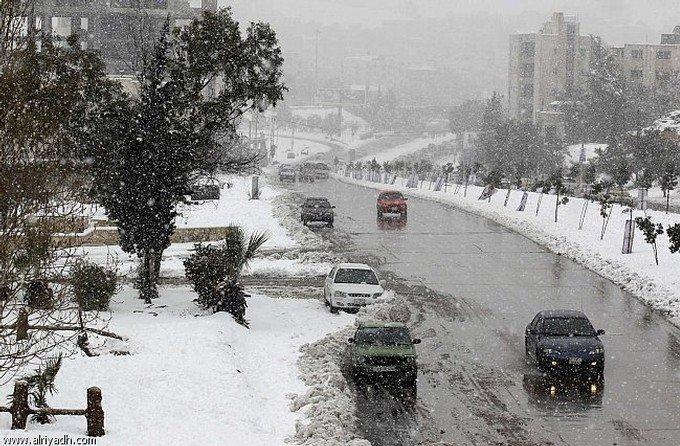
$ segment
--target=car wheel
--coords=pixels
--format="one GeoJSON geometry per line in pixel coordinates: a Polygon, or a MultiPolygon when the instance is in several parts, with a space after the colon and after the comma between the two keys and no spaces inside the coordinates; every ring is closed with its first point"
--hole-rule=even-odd
{"type": "Polygon", "coordinates": [[[327,226],[329,227],[327,228],[332,228],[334,227],[334,223],[335,222],[331,221],[329,222],[328,222],[327,226]]]}
{"type": "Polygon", "coordinates": [[[382,212],[381,214],[378,210],[377,215],[377,221],[382,221],[383,217],[382,212]]]}
{"type": "Polygon", "coordinates": [[[332,314],[338,314],[339,310],[338,308],[333,306],[332,303],[329,303],[329,307],[331,315],[332,314]]]}
{"type": "Polygon", "coordinates": [[[401,215],[402,220],[407,220],[407,211],[404,211],[401,215]]]}

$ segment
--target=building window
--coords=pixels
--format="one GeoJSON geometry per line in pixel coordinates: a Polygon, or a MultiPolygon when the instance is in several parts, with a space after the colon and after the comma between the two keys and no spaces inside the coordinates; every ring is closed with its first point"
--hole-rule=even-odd
{"type": "Polygon", "coordinates": [[[636,50],[631,50],[631,58],[634,59],[643,59],[643,54],[642,50],[638,49],[634,49],[636,50]]]}
{"type": "Polygon", "coordinates": [[[52,34],[56,36],[62,37],[66,37],[70,36],[72,32],[71,27],[71,17],[51,17],[52,30],[52,34]]]}
{"type": "Polygon", "coordinates": [[[632,70],[631,69],[630,75],[631,79],[636,80],[640,80],[643,78],[643,74],[642,70],[636,69],[632,70]]]}
{"type": "Polygon", "coordinates": [[[532,64],[527,63],[522,65],[520,71],[520,76],[525,77],[532,77],[534,73],[534,65],[532,64]]]}
{"type": "Polygon", "coordinates": [[[89,27],[89,18],[85,17],[81,18],[80,19],[80,28],[85,31],[87,31],[89,27]]]}
{"type": "Polygon", "coordinates": [[[657,59],[670,59],[671,57],[671,51],[669,50],[660,50],[658,51],[657,52],[657,59]]]}
{"type": "Polygon", "coordinates": [[[521,52],[523,56],[528,57],[534,57],[535,51],[535,46],[534,42],[522,42],[521,48],[521,52]]]}

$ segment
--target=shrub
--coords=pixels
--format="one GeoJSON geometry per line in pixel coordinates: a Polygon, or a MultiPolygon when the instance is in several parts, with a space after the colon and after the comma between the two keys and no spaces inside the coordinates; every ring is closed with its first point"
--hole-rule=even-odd
{"type": "Polygon", "coordinates": [[[196,244],[195,251],[189,258],[184,261],[185,273],[188,280],[192,283],[194,291],[198,294],[198,305],[205,309],[211,308],[214,304],[214,297],[213,295],[218,284],[224,280],[232,269],[232,261],[224,247],[196,244]]]}
{"type": "Polygon", "coordinates": [[[192,284],[194,290],[198,295],[197,304],[204,309],[211,309],[215,312],[223,311],[231,313],[237,322],[247,327],[248,325],[245,319],[245,313],[247,306],[246,299],[247,295],[238,281],[242,270],[255,255],[268,238],[266,234],[253,233],[247,241],[244,233],[240,227],[232,226],[227,232],[222,246],[195,244],[195,251],[184,263],[186,277],[192,284]]]}
{"type": "Polygon", "coordinates": [[[118,279],[115,271],[106,268],[93,263],[81,261],[75,264],[71,273],[70,282],[76,301],[81,309],[88,311],[104,311],[109,309],[109,304],[118,287],[118,279]]]}
{"type": "Polygon", "coordinates": [[[236,322],[248,328],[249,326],[248,322],[245,318],[245,314],[247,306],[246,298],[250,296],[244,292],[243,284],[234,279],[227,279],[218,285],[214,294],[214,312],[222,311],[230,313],[236,322]]]}
{"type": "Polygon", "coordinates": [[[26,288],[24,298],[27,305],[34,309],[50,309],[53,305],[53,291],[45,281],[38,280],[30,282],[26,288]]]}

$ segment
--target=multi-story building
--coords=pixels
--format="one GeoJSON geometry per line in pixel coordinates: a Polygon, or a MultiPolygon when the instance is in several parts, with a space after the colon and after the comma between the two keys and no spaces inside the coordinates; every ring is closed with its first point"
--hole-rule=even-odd
{"type": "Polygon", "coordinates": [[[216,11],[217,7],[217,0],[200,0],[200,6],[194,6],[190,0],[37,0],[33,15],[27,20],[30,26],[52,35],[66,38],[73,33],[80,34],[83,47],[99,50],[107,65],[107,70],[110,74],[119,75],[131,74],[134,63],[131,56],[134,46],[140,43],[135,41],[144,30],[159,29],[169,15],[173,26],[182,26],[200,14],[202,10],[216,11]]]}
{"type": "Polygon", "coordinates": [[[576,17],[556,12],[548,22],[536,33],[513,34],[510,38],[509,75],[508,91],[509,111],[511,118],[521,120],[533,120],[546,132],[561,136],[563,132],[560,115],[556,108],[556,102],[561,94],[574,88],[584,85],[586,81],[592,52],[592,36],[580,36],[580,26],[576,17]]]}
{"type": "Polygon", "coordinates": [[[626,81],[630,85],[639,85],[649,88],[658,87],[663,80],[670,75],[676,75],[680,73],[680,27],[675,27],[673,34],[662,34],[660,44],[627,44],[622,47],[612,48],[612,52],[618,61],[626,81]]]}
{"type": "MultiPolygon", "coordinates": [[[[538,125],[547,133],[564,136],[563,116],[559,110],[559,97],[573,88],[585,88],[589,73],[593,50],[593,37],[581,36],[577,18],[557,12],[537,33],[514,34],[510,38],[508,96],[510,118],[521,120],[531,120],[538,125]]],[[[627,44],[622,47],[609,48],[618,62],[626,82],[630,85],[639,85],[649,88],[658,87],[667,76],[680,74],[680,25],[670,34],[662,34],[660,44],[627,44]]]]}

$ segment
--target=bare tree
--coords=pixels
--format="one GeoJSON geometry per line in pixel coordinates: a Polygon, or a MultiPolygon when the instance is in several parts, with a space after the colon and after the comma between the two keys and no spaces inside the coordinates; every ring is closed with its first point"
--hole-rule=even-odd
{"type": "Polygon", "coordinates": [[[0,79],[0,379],[11,377],[13,372],[31,362],[39,360],[56,349],[68,351],[76,346],[76,338],[89,330],[102,330],[105,324],[97,312],[81,312],[72,298],[68,285],[70,267],[78,256],[79,234],[87,220],[88,210],[86,164],[76,160],[75,154],[87,129],[98,116],[100,103],[116,89],[105,77],[103,65],[96,55],[81,50],[77,38],[70,38],[66,46],[55,45],[48,37],[29,35],[18,44],[16,24],[28,10],[25,3],[19,1],[13,6],[2,0],[3,16],[1,49],[5,51],[0,79]],[[7,11],[15,16],[9,19],[3,15],[7,11]],[[38,52],[37,38],[42,43],[38,52]]]}

